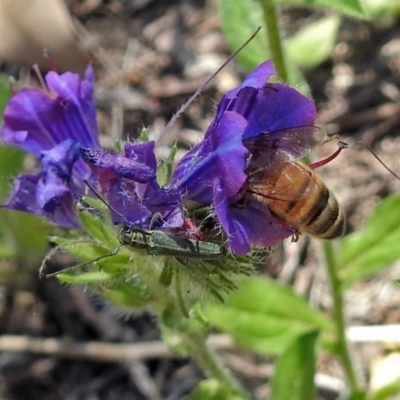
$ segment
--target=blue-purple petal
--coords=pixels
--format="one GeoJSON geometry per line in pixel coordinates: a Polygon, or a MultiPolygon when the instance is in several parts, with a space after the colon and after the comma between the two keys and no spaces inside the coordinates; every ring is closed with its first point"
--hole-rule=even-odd
{"type": "Polygon", "coordinates": [[[17,93],[10,99],[4,112],[4,121],[1,133],[2,141],[20,147],[38,156],[42,150],[48,150],[67,139],[72,139],[84,146],[98,148],[99,145],[94,103],[92,94],[93,74],[91,67],[89,67],[82,81],[78,74],[67,73],[60,75],[54,72],[47,73],[46,80],[51,91],[43,91],[35,89],[23,89],[17,93]]]}
{"type": "Polygon", "coordinates": [[[219,177],[223,183],[226,191],[229,196],[235,195],[243,185],[247,177],[244,172],[248,151],[243,145],[242,140],[242,136],[247,124],[244,118],[237,114],[232,112],[225,112],[218,121],[211,125],[201,146],[197,146],[195,151],[193,151],[178,164],[173,174],[171,181],[171,186],[177,187],[183,194],[187,193],[187,197],[203,204],[211,204],[213,195],[213,181],[215,177],[219,177]]]}
{"type": "Polygon", "coordinates": [[[157,177],[154,169],[145,164],[136,161],[121,154],[109,152],[105,150],[86,148],[81,148],[81,156],[91,169],[98,177],[100,181],[104,181],[123,178],[130,179],[136,182],[142,183],[146,183],[157,177]]]}

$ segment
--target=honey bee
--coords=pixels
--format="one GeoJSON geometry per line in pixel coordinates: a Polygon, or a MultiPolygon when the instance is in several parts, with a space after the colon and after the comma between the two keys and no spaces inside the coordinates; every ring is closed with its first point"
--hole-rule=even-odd
{"type": "Polygon", "coordinates": [[[304,126],[258,136],[253,139],[247,139],[242,142],[251,151],[251,158],[247,171],[246,198],[254,199],[268,207],[272,216],[292,226],[295,230],[293,240],[296,240],[299,233],[307,233],[318,238],[331,239],[342,236],[346,228],[346,219],[345,214],[334,195],[317,175],[313,172],[313,168],[323,165],[337,156],[343,148],[348,146],[344,143],[339,141],[339,149],[331,156],[326,159],[308,166],[294,159],[299,157],[300,148],[309,149],[313,147],[318,143],[321,130],[313,126],[304,126]]]}

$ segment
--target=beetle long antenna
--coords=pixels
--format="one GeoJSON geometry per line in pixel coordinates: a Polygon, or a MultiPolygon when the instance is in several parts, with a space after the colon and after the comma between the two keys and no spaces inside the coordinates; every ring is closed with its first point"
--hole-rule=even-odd
{"type": "Polygon", "coordinates": [[[41,274],[48,278],[54,277],[61,274],[86,266],[106,258],[111,257],[117,255],[123,245],[124,244],[122,244],[117,247],[111,252],[105,255],[101,256],[98,257],[90,261],[81,263],[61,270],[53,273],[48,274],[44,274],[43,270],[45,269],[41,267],[41,274]]]}
{"type": "Polygon", "coordinates": [[[165,127],[159,138],[159,143],[161,139],[171,127],[179,117],[202,91],[204,91],[218,73],[240,53],[254,38],[258,34],[262,27],[260,25],[253,34],[220,66],[195,92],[178,110],[172,117],[165,127]]]}
{"type": "Polygon", "coordinates": [[[358,142],[373,155],[384,168],[396,178],[399,180],[400,180],[400,179],[399,175],[398,175],[386,165],[372,149],[361,141],[358,142]]]}
{"type": "Polygon", "coordinates": [[[126,219],[124,215],[118,211],[105,200],[88,181],[84,179],[83,181],[93,193],[109,210],[113,212],[117,215],[123,220],[121,221],[126,221],[126,219]]]}

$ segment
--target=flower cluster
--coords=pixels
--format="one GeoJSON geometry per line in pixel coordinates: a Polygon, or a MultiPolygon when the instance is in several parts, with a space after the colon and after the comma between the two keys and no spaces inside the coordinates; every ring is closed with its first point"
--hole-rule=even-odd
{"type": "Polygon", "coordinates": [[[258,137],[267,135],[276,143],[275,151],[284,151],[296,157],[303,153],[309,140],[307,133],[297,141],[285,140],[285,129],[313,125],[316,114],[314,103],[291,87],[277,83],[266,83],[275,72],[272,61],[266,61],[248,75],[241,85],[224,95],[203,140],[183,157],[177,165],[167,186],[161,188],[156,179],[157,162],[154,153],[155,142],[126,144],[122,154],[100,149],[93,97],[93,70],[89,67],[82,81],[77,74],[67,73],[61,75],[51,72],[46,75],[47,88],[42,90],[24,89],[12,97],[5,110],[1,136],[4,142],[20,147],[33,154],[39,159],[40,171],[34,174],[23,174],[16,178],[13,188],[5,207],[30,212],[44,216],[55,223],[68,228],[80,228],[75,209],[82,195],[89,194],[85,181],[97,187],[115,211],[112,222],[149,229],[184,231],[186,226],[184,213],[198,207],[206,207],[213,212],[216,224],[221,227],[231,251],[236,254],[246,254],[253,245],[270,246],[291,235],[294,230],[283,221],[276,220],[265,205],[253,199],[240,207],[246,188],[247,172],[262,160],[268,164],[268,157],[256,146],[258,137]]]}

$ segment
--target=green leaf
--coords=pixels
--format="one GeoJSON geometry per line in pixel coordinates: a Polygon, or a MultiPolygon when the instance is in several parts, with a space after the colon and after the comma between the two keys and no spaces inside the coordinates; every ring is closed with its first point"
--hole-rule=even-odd
{"type": "Polygon", "coordinates": [[[358,391],[350,394],[350,396],[345,400],[366,400],[367,398],[367,393],[364,391],[358,391]]]}
{"type": "MultiPolygon", "coordinates": [[[[262,12],[259,4],[254,0],[218,0],[219,12],[226,38],[232,50],[236,50],[255,32],[258,27],[263,25],[262,12]]],[[[254,68],[262,62],[270,57],[270,52],[266,35],[266,29],[263,29],[238,55],[236,58],[239,63],[245,67],[248,71],[254,68]]]]}
{"type": "Polygon", "coordinates": [[[338,30],[340,24],[340,20],[338,16],[330,16],[319,20],[306,26],[298,31],[295,35],[286,40],[286,49],[290,59],[297,63],[300,67],[312,68],[324,61],[330,56],[331,52],[334,47],[338,30]]]}
{"type": "Polygon", "coordinates": [[[7,78],[4,76],[0,76],[0,123],[2,120],[2,116],[6,105],[10,97],[10,92],[7,78]]]}
{"type": "Polygon", "coordinates": [[[50,229],[45,220],[35,215],[24,212],[9,210],[0,210],[0,215],[2,235],[2,240],[8,247],[14,251],[14,255],[22,265],[33,266],[38,264],[42,259],[48,244],[47,237],[50,229]]]}
{"type": "Polygon", "coordinates": [[[138,275],[135,275],[121,282],[115,283],[110,287],[101,286],[95,289],[99,294],[105,297],[113,303],[128,309],[131,310],[137,310],[142,308],[148,306],[152,299],[150,292],[147,286],[138,275]]]}
{"type": "Polygon", "coordinates": [[[271,397],[275,400],[310,400],[315,399],[315,391],[314,380],[316,357],[316,343],[318,336],[318,332],[313,331],[299,337],[289,346],[276,363],[275,370],[271,383],[271,397]]]}
{"type": "MultiPolygon", "coordinates": [[[[334,0],[336,1],[328,0],[273,0],[278,4],[292,5],[315,6],[321,6],[330,8],[339,11],[344,14],[347,15],[360,18],[366,18],[367,16],[359,0],[334,0]]],[[[267,1],[263,0],[261,1],[267,1]]]]}
{"type": "Polygon", "coordinates": [[[94,271],[92,272],[81,272],[77,275],[73,275],[69,273],[62,273],[56,276],[60,281],[65,283],[72,284],[89,285],[87,286],[105,284],[109,281],[115,280],[114,274],[110,274],[103,271],[94,271]]]}
{"type": "Polygon", "coordinates": [[[241,286],[230,295],[226,303],[221,306],[217,304],[209,305],[205,310],[205,314],[212,324],[221,330],[231,334],[240,345],[256,351],[271,354],[281,354],[295,338],[310,331],[321,330],[332,333],[334,329],[332,323],[323,315],[310,307],[304,299],[298,296],[289,288],[274,281],[257,278],[244,278],[241,286]]]}
{"type": "Polygon", "coordinates": [[[397,380],[380,388],[380,389],[375,392],[370,394],[368,398],[368,400],[379,400],[392,399],[396,399],[396,394],[397,396],[400,392],[400,380],[397,380]]]}
{"type": "Polygon", "coordinates": [[[375,209],[364,229],[349,235],[342,240],[341,245],[338,251],[338,262],[339,273],[344,285],[349,285],[354,282],[388,267],[400,258],[400,194],[395,194],[384,199],[375,209]]]}
{"type": "MultiPolygon", "coordinates": [[[[225,36],[233,52],[237,49],[254,33],[259,26],[263,26],[264,22],[262,17],[263,13],[258,0],[218,0],[219,11],[225,36]]],[[[272,58],[268,42],[268,31],[264,27],[260,32],[236,57],[237,61],[248,71],[252,70],[266,60],[272,58]]],[[[309,88],[297,66],[293,61],[287,60],[286,65],[289,83],[294,86],[302,93],[309,93],[309,88]]]]}
{"type": "Polygon", "coordinates": [[[10,190],[12,185],[11,180],[19,174],[22,170],[25,153],[21,150],[15,147],[0,143],[0,201],[3,202],[6,198],[10,190]]]}
{"type": "Polygon", "coordinates": [[[362,0],[362,4],[367,13],[371,16],[371,19],[380,23],[391,26],[395,23],[395,19],[400,13],[400,2],[397,0],[362,0]]]}
{"type": "Polygon", "coordinates": [[[240,400],[244,400],[244,397],[237,395],[233,394],[224,387],[221,383],[214,379],[209,379],[201,381],[192,393],[188,396],[183,399],[186,400],[240,400]]]}

